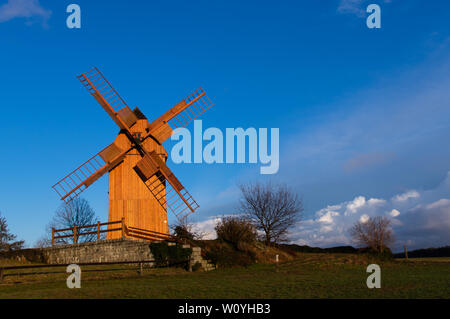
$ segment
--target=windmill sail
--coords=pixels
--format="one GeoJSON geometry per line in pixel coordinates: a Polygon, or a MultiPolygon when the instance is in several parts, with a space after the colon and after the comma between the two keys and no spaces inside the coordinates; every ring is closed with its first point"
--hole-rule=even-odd
{"type": "Polygon", "coordinates": [[[113,168],[122,161],[129,150],[122,151],[116,144],[112,143],[62,179],[54,185],[52,187],[65,202],[67,203],[71,201],[107,172],[113,168]]]}
{"type": "Polygon", "coordinates": [[[120,128],[129,132],[129,128],[136,123],[138,119],[134,112],[133,113],[127,104],[98,69],[95,67],[89,71],[78,76],[77,77],[80,81],[105,110],[108,114],[120,128]]]}
{"type": "Polygon", "coordinates": [[[183,220],[190,214],[194,212],[199,206],[198,204],[166,165],[159,157],[154,150],[143,157],[140,162],[138,162],[134,169],[143,181],[152,194],[164,209],[166,209],[176,216],[179,220],[183,220]]]}
{"type": "Polygon", "coordinates": [[[150,134],[156,138],[161,144],[170,137],[174,129],[186,126],[214,105],[208,97],[203,89],[199,88],[168,111],[152,123],[149,128],[150,134]]]}

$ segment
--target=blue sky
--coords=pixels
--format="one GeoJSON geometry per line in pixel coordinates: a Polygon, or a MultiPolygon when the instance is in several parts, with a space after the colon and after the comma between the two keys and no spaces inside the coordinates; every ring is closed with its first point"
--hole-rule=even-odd
{"type": "MultiPolygon", "coordinates": [[[[450,33],[450,4],[443,1],[360,1],[356,0],[314,1],[92,1],[2,0],[0,4],[0,104],[2,108],[0,134],[3,150],[0,160],[0,210],[7,219],[12,231],[31,245],[40,237],[60,202],[51,185],[110,143],[118,132],[117,127],[74,77],[96,65],[131,106],[137,105],[152,120],[201,85],[216,105],[202,117],[204,127],[269,127],[280,127],[280,171],[274,176],[260,176],[258,164],[225,165],[185,164],[168,164],[202,207],[192,218],[207,233],[216,216],[235,213],[238,194],[235,183],[253,180],[272,180],[289,184],[303,197],[305,209],[303,222],[291,232],[293,242],[324,246],[350,243],[345,229],[362,216],[387,214],[394,218],[398,247],[405,242],[414,248],[450,244],[450,151],[448,145],[450,134],[450,33]],[[78,30],[66,28],[66,7],[71,3],[79,4],[82,11],[82,28],[78,30]],[[382,29],[367,29],[365,8],[371,2],[381,6],[382,29]]],[[[107,220],[107,177],[104,177],[82,195],[90,202],[101,220],[107,220]]],[[[170,151],[170,141],[165,146],[170,151]]]]}

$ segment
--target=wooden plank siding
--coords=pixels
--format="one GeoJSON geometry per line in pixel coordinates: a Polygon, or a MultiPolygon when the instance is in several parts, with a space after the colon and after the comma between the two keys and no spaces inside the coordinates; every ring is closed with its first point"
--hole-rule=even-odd
{"type": "MultiPolygon", "coordinates": [[[[167,218],[167,212],[161,206],[148,189],[133,168],[142,159],[137,150],[132,150],[126,156],[123,162],[114,168],[109,173],[109,221],[121,220],[124,217],[126,225],[133,227],[169,234],[167,218]]],[[[153,139],[149,138],[144,141],[143,145],[148,152],[155,150],[162,160],[165,161],[167,157],[167,153],[162,146],[157,144],[153,139]]],[[[140,133],[143,137],[145,134],[145,130],[149,125],[148,121],[144,119],[139,119],[131,128],[132,133],[140,133]]],[[[123,149],[129,148],[131,144],[125,134],[121,133],[117,137],[114,143],[119,147],[123,149]]],[[[111,239],[120,238],[120,232],[109,232],[106,239],[111,239]]]]}

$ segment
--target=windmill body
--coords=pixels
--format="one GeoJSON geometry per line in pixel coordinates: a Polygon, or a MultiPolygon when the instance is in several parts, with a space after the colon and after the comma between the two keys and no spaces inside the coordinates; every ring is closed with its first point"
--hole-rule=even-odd
{"type": "MultiPolygon", "coordinates": [[[[124,218],[125,223],[130,226],[142,229],[150,230],[165,234],[169,234],[169,230],[167,218],[167,211],[155,198],[133,169],[142,158],[136,148],[127,153],[127,154],[122,162],[109,171],[109,222],[120,220],[124,218]]],[[[149,151],[155,149],[162,160],[166,161],[167,154],[164,148],[152,139],[148,139],[143,142],[143,147],[149,151]]],[[[145,119],[139,119],[130,129],[136,139],[144,135],[145,129],[149,126],[149,122],[145,119]]],[[[127,149],[131,147],[131,143],[125,133],[120,133],[113,143],[122,149],[127,149]]],[[[107,239],[113,239],[120,238],[121,234],[118,232],[107,232],[107,239]]]]}
{"type": "MultiPolygon", "coordinates": [[[[189,95],[155,120],[150,123],[141,111],[137,107],[132,111],[122,98],[96,67],[89,71],[77,77],[90,93],[119,127],[120,131],[114,142],[102,150],[58,182],[52,187],[67,204],[84,191],[104,174],[109,173],[109,221],[125,220],[129,230],[133,229],[136,239],[146,231],[154,231],[154,240],[161,240],[161,234],[168,234],[167,211],[169,211],[182,221],[199,207],[197,203],[181,183],[166,165],[167,153],[161,144],[172,135],[174,129],[186,126],[213,105],[202,88],[189,95]]],[[[107,239],[119,238],[121,234],[110,232],[107,239]]]]}

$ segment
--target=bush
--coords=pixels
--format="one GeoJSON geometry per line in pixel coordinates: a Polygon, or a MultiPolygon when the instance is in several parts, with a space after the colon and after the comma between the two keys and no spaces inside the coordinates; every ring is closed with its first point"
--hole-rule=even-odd
{"type": "Polygon", "coordinates": [[[187,240],[192,241],[195,239],[195,235],[189,230],[187,226],[183,225],[178,225],[173,228],[174,234],[175,237],[179,240],[187,240]]]}
{"type": "Polygon", "coordinates": [[[184,248],[179,245],[172,245],[170,246],[165,242],[150,243],[150,249],[154,257],[156,266],[161,267],[165,266],[180,265],[186,266],[187,261],[189,260],[192,253],[192,248],[184,248]]]}
{"type": "Polygon", "coordinates": [[[211,245],[205,249],[205,256],[207,260],[209,260],[216,265],[226,268],[228,267],[243,266],[247,267],[255,262],[256,257],[254,253],[244,252],[235,250],[230,244],[223,242],[216,242],[215,244],[211,245]]]}
{"type": "Polygon", "coordinates": [[[227,242],[231,244],[237,249],[247,250],[242,248],[248,244],[256,242],[256,236],[257,236],[255,228],[250,221],[244,218],[234,217],[224,217],[215,227],[218,239],[227,242]]]}

